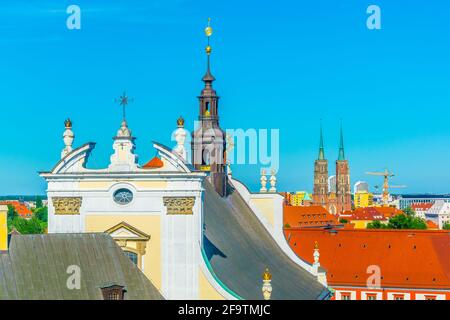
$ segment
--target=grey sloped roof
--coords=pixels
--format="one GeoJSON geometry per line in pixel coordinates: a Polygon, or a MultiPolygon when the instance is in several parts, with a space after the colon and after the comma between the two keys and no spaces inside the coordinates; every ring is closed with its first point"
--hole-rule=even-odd
{"type": "Polygon", "coordinates": [[[262,300],[262,274],[267,266],[272,274],[272,285],[273,289],[272,300],[311,300],[328,298],[329,291],[318,282],[316,278],[292,261],[279,247],[239,194],[229,186],[229,194],[227,198],[221,198],[213,189],[209,183],[205,182],[204,222],[205,226],[204,247],[205,254],[215,274],[227,288],[242,298],[248,300],[262,300]]]}
{"type": "Polygon", "coordinates": [[[123,286],[126,290],[125,299],[133,300],[148,299],[163,299],[160,293],[154,286],[123,252],[109,235],[102,233],[88,233],[84,234],[58,234],[36,235],[14,235],[11,241],[9,251],[0,253],[0,299],[25,300],[99,300],[103,299],[101,288],[113,285],[123,286]],[[73,265],[79,266],[81,273],[81,290],[68,290],[66,283],[71,274],[67,274],[67,268],[73,265]]]}

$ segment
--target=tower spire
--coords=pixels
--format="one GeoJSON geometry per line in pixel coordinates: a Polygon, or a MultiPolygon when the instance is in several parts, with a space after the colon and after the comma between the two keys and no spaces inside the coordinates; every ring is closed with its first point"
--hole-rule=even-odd
{"type": "Polygon", "coordinates": [[[210,57],[212,50],[211,46],[210,45],[210,38],[213,34],[213,30],[211,26],[210,27],[211,18],[208,18],[208,24],[204,31],[207,38],[207,45],[205,50],[207,55],[207,70],[202,80],[204,81],[206,85],[211,85],[214,80],[215,82],[215,77],[211,74],[210,67],[210,57]]]}
{"type": "Polygon", "coordinates": [[[324,147],[323,139],[323,135],[322,120],[320,122],[320,138],[319,153],[318,160],[325,160],[324,147]]]}
{"type": "Polygon", "coordinates": [[[343,131],[342,125],[342,121],[341,119],[340,130],[340,141],[339,154],[338,161],[342,161],[345,160],[344,146],[343,131]]]}

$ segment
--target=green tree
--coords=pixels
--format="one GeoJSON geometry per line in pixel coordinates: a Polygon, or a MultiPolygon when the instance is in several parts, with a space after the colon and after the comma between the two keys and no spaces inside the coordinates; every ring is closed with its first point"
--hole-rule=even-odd
{"type": "Polygon", "coordinates": [[[43,203],[41,197],[37,196],[36,199],[36,209],[42,208],[43,207],[43,203]]]}
{"type": "Polygon", "coordinates": [[[450,230],[450,222],[448,222],[443,225],[443,230],[450,230]]]}
{"type": "Polygon", "coordinates": [[[403,214],[392,217],[388,222],[387,225],[382,223],[379,221],[373,221],[367,225],[367,229],[406,229],[423,230],[427,229],[426,223],[423,219],[416,217],[412,215],[401,215],[403,214]]]}
{"type": "Polygon", "coordinates": [[[393,217],[389,220],[387,228],[392,229],[414,229],[423,230],[427,229],[426,222],[422,219],[414,216],[408,215],[398,215],[393,217]]]}
{"type": "Polygon", "coordinates": [[[18,217],[18,214],[14,207],[12,205],[8,205],[7,219],[11,221],[16,217],[18,217]]]}
{"type": "Polygon", "coordinates": [[[48,222],[48,208],[46,207],[39,207],[41,208],[36,208],[34,212],[34,216],[39,220],[43,222],[48,222]]]}
{"type": "Polygon", "coordinates": [[[340,223],[344,224],[348,223],[348,220],[343,218],[342,218],[338,221],[340,221],[340,223]]]}
{"type": "Polygon", "coordinates": [[[408,207],[404,209],[403,212],[408,216],[413,216],[415,215],[415,211],[410,207],[408,207]]]}
{"type": "Polygon", "coordinates": [[[386,225],[377,220],[373,221],[367,224],[367,229],[386,229],[387,227],[386,225]]]}
{"type": "Polygon", "coordinates": [[[40,234],[44,233],[45,229],[45,225],[39,220],[35,217],[30,218],[32,219],[27,220],[20,217],[17,217],[12,220],[11,227],[14,227],[19,233],[24,234],[40,234]]]}

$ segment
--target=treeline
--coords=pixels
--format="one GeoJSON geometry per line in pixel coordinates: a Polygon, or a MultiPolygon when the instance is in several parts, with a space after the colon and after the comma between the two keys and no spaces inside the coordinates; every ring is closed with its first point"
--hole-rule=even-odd
{"type": "Polygon", "coordinates": [[[22,218],[17,212],[13,206],[8,205],[8,216],[7,220],[8,228],[9,233],[15,229],[21,234],[42,234],[47,232],[48,220],[48,210],[47,206],[43,206],[42,198],[38,197],[27,201],[36,201],[36,208],[32,209],[33,214],[31,218],[29,219],[22,218]]]}

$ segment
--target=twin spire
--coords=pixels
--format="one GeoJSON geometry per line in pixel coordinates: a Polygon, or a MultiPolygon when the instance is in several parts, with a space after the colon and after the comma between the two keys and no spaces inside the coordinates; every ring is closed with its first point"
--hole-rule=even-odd
{"type": "MultiPolygon", "coordinates": [[[[339,150],[338,161],[344,161],[345,159],[344,145],[343,130],[342,123],[341,121],[340,130],[340,143],[339,150]]],[[[318,160],[325,160],[324,144],[323,139],[323,129],[322,122],[321,120],[320,127],[320,134],[319,153],[318,160]]]]}

